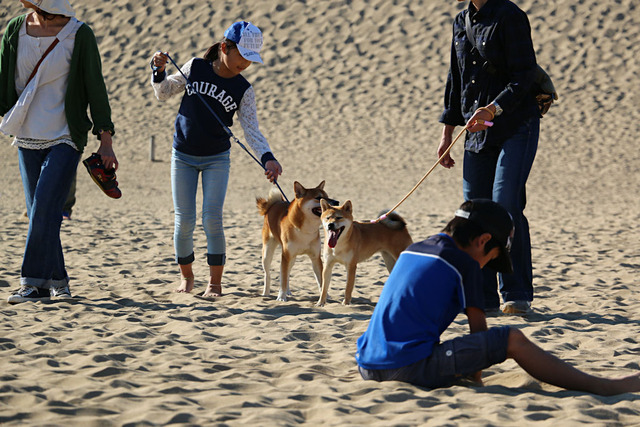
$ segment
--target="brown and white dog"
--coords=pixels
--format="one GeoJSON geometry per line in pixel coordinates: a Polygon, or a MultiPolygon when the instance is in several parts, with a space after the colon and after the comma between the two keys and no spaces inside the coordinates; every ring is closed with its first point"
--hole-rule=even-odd
{"type": "Polygon", "coordinates": [[[270,284],[271,280],[270,269],[275,250],[278,246],[282,247],[280,271],[280,289],[277,300],[285,302],[291,293],[289,287],[289,278],[291,269],[297,256],[307,254],[311,260],[314,273],[320,292],[321,288],[322,260],[321,262],[320,217],[321,212],[320,203],[321,199],[331,200],[324,190],[325,180],[314,188],[304,188],[297,180],[294,184],[295,199],[290,203],[283,200],[280,194],[275,189],[270,192],[268,199],[260,198],[256,199],[258,210],[265,217],[262,232],[262,263],[264,271],[264,285],[262,295],[267,297],[270,293],[270,284]]]}
{"type": "Polygon", "coordinates": [[[332,207],[322,199],[320,203],[322,211],[321,219],[325,235],[325,241],[323,253],[323,267],[321,295],[316,305],[321,307],[326,303],[333,266],[338,262],[345,265],[347,272],[347,281],[343,305],[350,304],[355,281],[357,264],[380,252],[387,268],[390,273],[401,252],[413,243],[405,222],[398,214],[392,213],[379,222],[358,222],[353,220],[352,202],[348,200],[340,207],[332,207]]]}

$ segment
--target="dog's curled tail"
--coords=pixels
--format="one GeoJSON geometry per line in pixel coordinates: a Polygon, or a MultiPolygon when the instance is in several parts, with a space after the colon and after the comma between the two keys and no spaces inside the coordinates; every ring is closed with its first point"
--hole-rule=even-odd
{"type": "MultiPolygon", "coordinates": [[[[397,230],[401,230],[406,228],[406,222],[398,213],[392,212],[387,215],[380,222],[390,229],[397,230]]],[[[388,211],[383,211],[379,213],[378,217],[385,215],[388,211]]]]}
{"type": "Polygon", "coordinates": [[[281,194],[277,190],[272,188],[269,193],[267,199],[260,197],[256,197],[256,203],[259,213],[263,216],[265,216],[271,207],[276,203],[280,202],[284,200],[281,194]]]}

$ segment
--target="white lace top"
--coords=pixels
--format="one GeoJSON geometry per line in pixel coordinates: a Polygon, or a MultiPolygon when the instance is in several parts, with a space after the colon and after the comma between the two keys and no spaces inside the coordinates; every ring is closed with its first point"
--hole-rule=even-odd
{"type": "MultiPolygon", "coordinates": [[[[29,110],[19,132],[15,136],[13,145],[29,149],[45,149],[63,143],[77,149],[71,138],[70,132],[65,114],[65,97],[67,88],[71,57],[75,43],[75,35],[79,27],[77,19],[73,18],[66,24],[71,27],[67,36],[51,51],[38,69],[39,77],[38,85],[29,106],[29,110]]],[[[27,22],[26,18],[19,32],[19,38],[16,71],[16,90],[20,96],[25,89],[27,81],[37,63],[56,37],[35,37],[28,35],[26,29],[27,22]]]]}

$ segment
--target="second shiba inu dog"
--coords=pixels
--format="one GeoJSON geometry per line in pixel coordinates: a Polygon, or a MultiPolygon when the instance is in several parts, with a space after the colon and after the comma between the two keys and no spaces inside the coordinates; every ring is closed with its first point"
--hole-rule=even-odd
{"type": "Polygon", "coordinates": [[[280,194],[272,189],[268,199],[256,198],[259,213],[265,217],[262,232],[262,261],[264,272],[264,281],[263,296],[268,296],[270,292],[270,266],[277,246],[282,246],[280,273],[280,289],[277,300],[286,301],[288,295],[291,295],[289,288],[289,275],[297,255],[307,254],[311,260],[319,291],[321,290],[321,277],[322,271],[320,229],[320,199],[326,199],[338,204],[330,199],[324,189],[324,180],[315,188],[304,188],[297,180],[294,184],[295,199],[290,203],[283,200],[280,194]]]}
{"type": "Polygon", "coordinates": [[[343,304],[349,305],[355,282],[357,264],[380,252],[387,268],[390,272],[401,252],[413,243],[404,221],[400,215],[392,213],[380,222],[370,223],[357,222],[353,220],[352,204],[348,199],[342,206],[334,208],[322,199],[320,205],[322,210],[321,219],[325,235],[325,240],[323,254],[323,266],[321,295],[316,305],[323,306],[326,302],[333,266],[337,262],[345,265],[347,270],[347,282],[343,304]]]}

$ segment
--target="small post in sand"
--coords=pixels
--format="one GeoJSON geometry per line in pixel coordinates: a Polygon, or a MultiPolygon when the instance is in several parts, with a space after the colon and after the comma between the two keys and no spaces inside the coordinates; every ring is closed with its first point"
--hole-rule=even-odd
{"type": "Polygon", "coordinates": [[[149,149],[149,160],[152,162],[156,161],[155,160],[155,147],[154,136],[151,136],[150,138],[149,149]]]}

